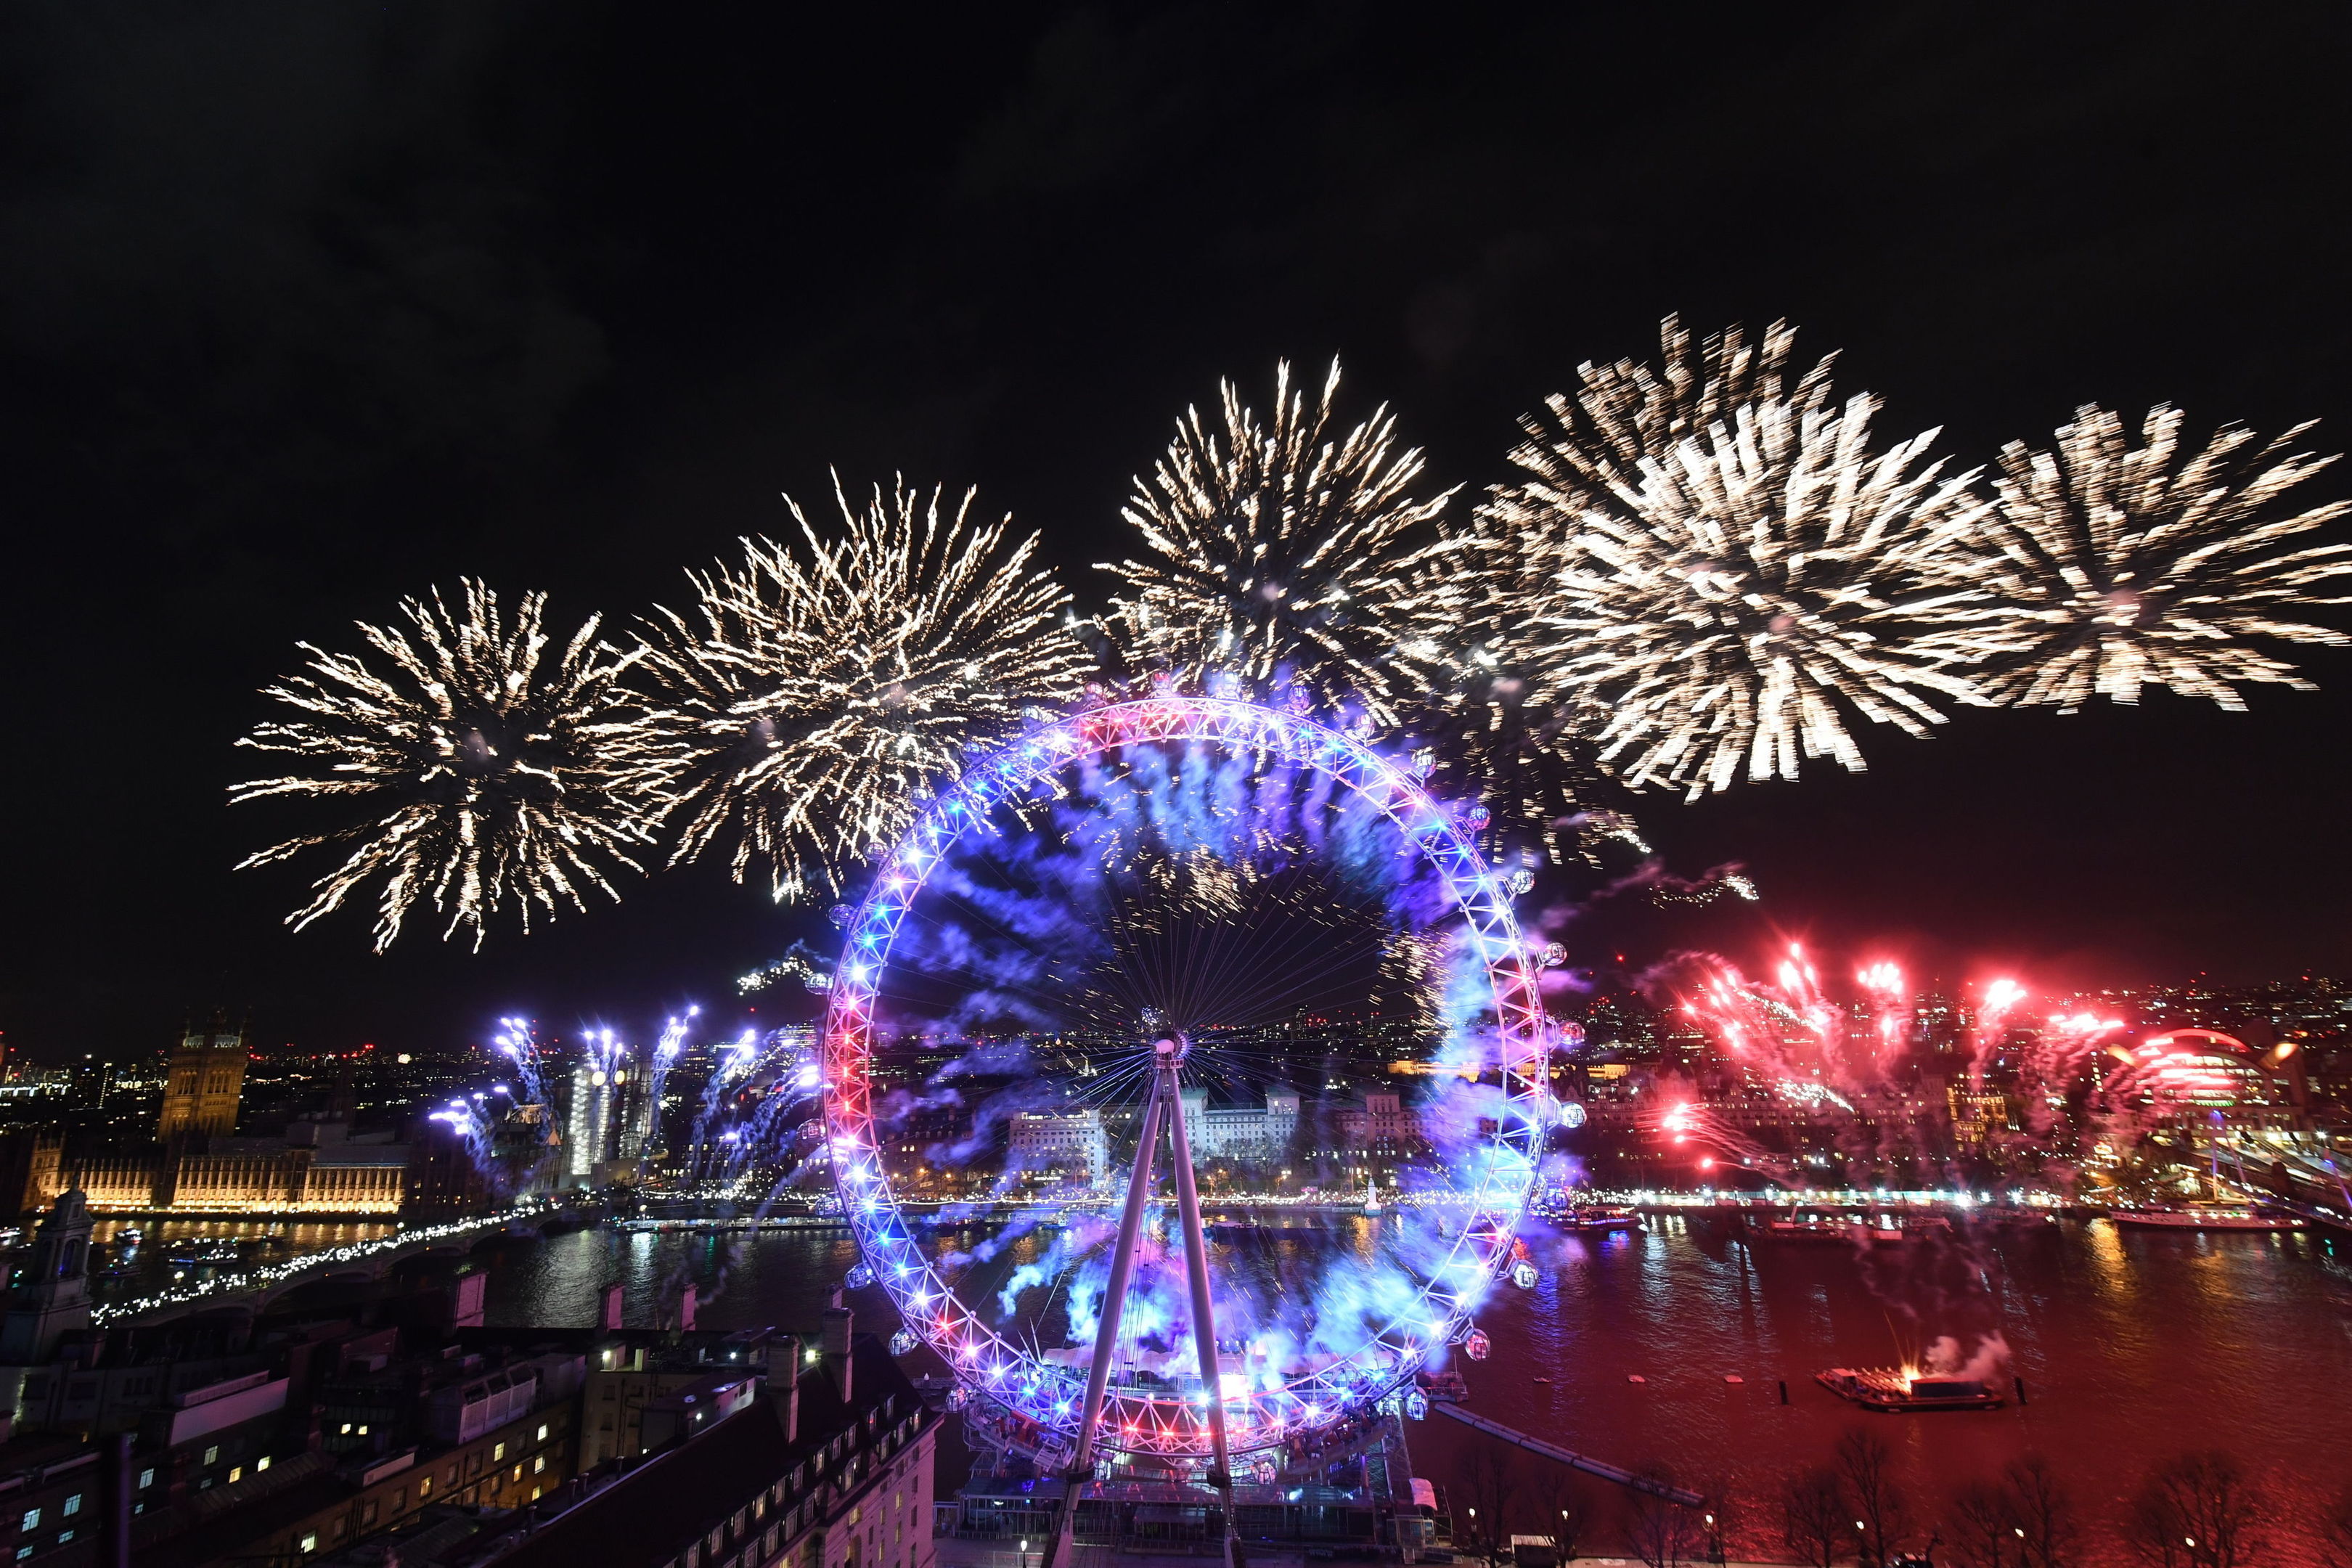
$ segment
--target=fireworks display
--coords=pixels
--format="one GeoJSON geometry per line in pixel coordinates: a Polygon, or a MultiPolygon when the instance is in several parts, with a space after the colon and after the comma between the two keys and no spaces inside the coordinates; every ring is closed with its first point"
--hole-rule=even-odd
{"type": "Polygon", "coordinates": [[[779,900],[832,888],[906,826],[921,796],[955,774],[965,748],[998,740],[1019,723],[1024,705],[1066,703],[1087,668],[1083,647],[1056,621],[1067,595],[1034,564],[1034,535],[1008,547],[1008,525],[971,522],[971,494],[943,516],[939,490],[926,500],[900,486],[857,510],[837,493],[845,527],[836,538],[822,536],[794,504],[804,550],[762,539],[746,540],[742,562],[691,575],[698,603],[688,615],[660,608],[649,625],[645,667],[654,695],[646,735],[672,778],[679,832],[672,864],[721,852],[740,881],[761,866],[779,900]]]}
{"type": "Polygon", "coordinates": [[[1124,514],[1150,553],[1102,566],[1129,595],[1114,599],[1108,628],[1130,670],[1202,679],[1223,673],[1262,693],[1287,685],[1332,710],[1360,710],[1378,725],[1393,724],[1400,701],[1415,689],[1411,666],[1441,658],[1444,640],[1455,634],[1436,603],[1409,586],[1424,559],[1409,551],[1409,536],[1441,515],[1454,491],[1420,500],[1409,493],[1423,465],[1418,449],[1396,450],[1395,422],[1383,407],[1337,441],[1326,437],[1340,374],[1336,361],[1314,401],[1292,386],[1287,364],[1278,366],[1271,424],[1244,404],[1232,382],[1223,384],[1222,431],[1191,409],[1150,480],[1139,479],[1124,514]]]}
{"type": "Polygon", "coordinates": [[[582,908],[590,889],[616,898],[612,874],[634,869],[661,811],[661,775],[640,745],[636,700],[621,682],[638,655],[600,641],[593,616],[551,661],[542,594],[522,595],[509,622],[490,588],[469,579],[454,615],[438,592],[400,605],[407,626],[358,627],[382,662],[303,645],[310,671],[264,689],[301,717],[263,722],[238,744],[302,759],[304,771],[233,785],[233,802],[287,796],[337,798],[368,814],[364,820],[290,838],[246,858],[240,868],[274,864],[316,847],[350,847],[343,863],[313,883],[314,898],[288,919],[298,929],[337,909],[378,878],[375,947],[388,947],[421,898],[444,920],[444,938],[469,929],[478,949],[489,921],[510,907],[527,931],[535,911],[551,918],[562,905],[582,908]]]}
{"type": "Polygon", "coordinates": [[[1735,329],[1696,344],[1671,316],[1663,329],[1663,368],[1631,361],[1582,368],[1578,397],[1555,396],[1512,458],[1528,475],[1487,503],[1500,526],[1527,535],[1525,548],[1550,554],[1538,616],[1551,678],[1594,713],[1599,753],[1632,784],[1679,784],[1693,797],[1738,778],[1797,777],[1801,757],[1828,756],[1854,770],[1864,764],[1842,710],[1920,735],[1943,716],[1916,688],[1969,700],[1967,679],[1907,649],[1914,588],[1969,533],[1987,507],[1967,474],[1952,476],[1927,454],[1936,431],[1874,450],[1868,427],[1878,401],[1865,393],[1833,405],[1826,359],[1789,384],[1793,331],[1777,323],[1753,346],[1735,329]]]}
{"type": "Polygon", "coordinates": [[[2148,412],[2134,446],[2119,416],[2095,405],[2082,408],[2045,451],[2013,442],[2001,452],[1997,509],[1984,522],[1991,549],[1969,552],[1959,584],[1976,590],[1941,612],[1950,627],[1929,641],[1983,670],[1978,680],[1988,698],[2008,704],[2051,704],[2074,711],[2095,694],[2130,704],[2148,684],[2242,710],[2238,683],[2276,682],[2311,690],[2291,665],[2248,644],[2248,637],[2342,646],[2345,636],[2294,616],[2301,606],[2352,602],[2311,596],[2315,586],[2352,573],[2352,544],[2281,551],[2276,547],[2347,513],[2343,500],[2283,515],[2276,500],[2334,460],[2287,449],[2310,427],[2301,425],[2261,447],[2244,427],[2223,427],[2201,450],[2182,454],[2180,412],[2162,405],[2148,412]]]}
{"type": "Polygon", "coordinates": [[[2133,446],[2116,415],[2085,406],[2046,451],[2011,443],[1990,489],[1929,451],[1937,432],[1875,444],[1874,395],[1832,396],[1830,357],[1799,370],[1788,326],[1696,339],[1668,316],[1659,362],[1586,364],[1510,456],[1520,475],[1457,523],[1384,406],[1343,434],[1333,429],[1338,363],[1312,394],[1278,367],[1270,416],[1223,383],[1218,418],[1192,410],[1123,512],[1143,548],[1104,570],[1117,587],[1100,621],[1080,619],[1027,539],[896,484],[823,533],[793,505],[799,541],[745,540],[742,558],[693,574],[690,609],[656,608],[632,650],[598,641],[593,619],[551,661],[535,595],[505,627],[496,595],[471,581],[457,615],[436,595],[403,603],[408,626],[362,629],[390,668],[311,648],[310,672],[268,689],[304,717],[261,725],[241,743],[304,757],[309,772],[236,785],[233,797],[373,795],[373,819],[287,840],[246,860],[265,865],[320,845],[349,847],[290,923],[306,926],[381,877],[376,944],[389,944],[420,898],[479,944],[488,919],[509,904],[527,922],[612,886],[666,823],[677,830],[670,865],[722,856],[739,881],[761,874],[778,899],[840,893],[974,751],[1068,710],[1100,656],[1113,683],[1274,697],[1395,750],[1430,786],[1480,812],[1481,841],[1507,862],[1601,862],[1625,816],[1601,803],[1602,779],[1699,795],[1746,779],[1794,778],[1807,757],[1862,768],[1854,717],[1923,736],[1952,702],[2075,708],[2100,692],[2127,703],[2151,683],[2238,708],[2242,683],[2308,684],[2260,642],[2346,643],[2300,611],[2352,601],[2315,592],[2352,571],[2352,544],[2289,545],[2348,510],[2340,500],[2290,511],[2279,500],[2330,462],[2232,426],[2186,452],[2176,411],[2153,409],[2133,446]]]}

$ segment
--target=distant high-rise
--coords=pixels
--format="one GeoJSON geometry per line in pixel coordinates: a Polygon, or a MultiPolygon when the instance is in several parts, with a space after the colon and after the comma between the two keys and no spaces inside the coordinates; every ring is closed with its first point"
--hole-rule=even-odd
{"type": "Polygon", "coordinates": [[[605,1067],[592,1058],[583,1058],[572,1071],[563,1127],[563,1172],[568,1186],[597,1185],[598,1167],[614,1157],[615,1134],[624,1123],[623,1090],[629,1076],[623,1058],[605,1067]]]}
{"type": "Polygon", "coordinates": [[[223,1015],[216,1015],[209,1025],[190,1029],[171,1057],[157,1136],[167,1141],[186,1135],[227,1136],[235,1131],[247,1058],[243,1026],[231,1027],[223,1015]]]}

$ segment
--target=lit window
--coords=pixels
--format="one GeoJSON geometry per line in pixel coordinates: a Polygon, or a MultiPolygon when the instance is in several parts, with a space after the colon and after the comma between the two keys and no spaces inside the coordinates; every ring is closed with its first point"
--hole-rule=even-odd
{"type": "Polygon", "coordinates": [[[358,1435],[364,1436],[369,1434],[369,1426],[366,1424],[360,1424],[356,1429],[358,1435]]]}
{"type": "Polygon", "coordinates": [[[548,1437],[550,1429],[547,1425],[542,1424],[537,1427],[536,1440],[543,1441],[548,1437]]]}
{"type": "Polygon", "coordinates": [[[39,1528],[43,1511],[37,1507],[24,1510],[20,1526],[20,1531],[30,1531],[39,1528]]]}
{"type": "Polygon", "coordinates": [[[256,1468],[257,1473],[266,1471],[270,1468],[272,1460],[270,1456],[264,1455],[257,1461],[256,1468]]]}
{"type": "Polygon", "coordinates": [[[60,1510],[61,1516],[71,1517],[80,1511],[85,1494],[73,1494],[67,1499],[60,1510]]]}
{"type": "Polygon", "coordinates": [[[141,1470],[137,1483],[137,1489],[144,1489],[153,1484],[155,1471],[152,1468],[141,1470]]]}
{"type": "Polygon", "coordinates": [[[217,1460],[219,1450],[217,1446],[210,1446],[205,1451],[202,1463],[206,1466],[210,1466],[217,1460]]]}
{"type": "Polygon", "coordinates": [[[15,1555],[16,1561],[21,1562],[28,1558],[33,1554],[35,1548],[29,1544],[19,1547],[15,1555]]]}
{"type": "Polygon", "coordinates": [[[543,1473],[546,1467],[544,1455],[533,1457],[533,1474],[543,1473]]]}
{"type": "Polygon", "coordinates": [[[492,1457],[493,1462],[499,1462],[503,1460],[506,1444],[501,1442],[494,1446],[492,1457]]]}
{"type": "Polygon", "coordinates": [[[74,1538],[76,1532],[69,1528],[59,1531],[57,1537],[57,1543],[61,1545],[69,1542],[74,1538]]]}
{"type": "Polygon", "coordinates": [[[299,1540],[299,1550],[307,1553],[316,1549],[318,1537],[315,1532],[306,1532],[299,1540]]]}
{"type": "Polygon", "coordinates": [[[227,1479],[232,1485],[243,1479],[244,1471],[241,1466],[231,1467],[227,1479]]]}
{"type": "Polygon", "coordinates": [[[352,1424],[349,1422],[341,1423],[339,1435],[351,1435],[352,1431],[352,1424]]]}

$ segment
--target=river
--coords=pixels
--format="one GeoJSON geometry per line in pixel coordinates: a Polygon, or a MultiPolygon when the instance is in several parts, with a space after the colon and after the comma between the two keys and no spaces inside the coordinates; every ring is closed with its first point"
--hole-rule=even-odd
{"type": "MultiPolygon", "coordinates": [[[[2352,1475],[2352,1260],[2322,1240],[2291,1234],[2125,1232],[2099,1220],[1858,1253],[1842,1245],[1741,1244],[1719,1221],[1654,1217],[1648,1231],[1601,1237],[1541,1237],[1534,1245],[1544,1271],[1532,1291],[1502,1287],[1480,1318],[1495,1346],[1487,1362],[1464,1364],[1476,1411],[1621,1464],[1666,1463],[1691,1482],[1727,1479],[1746,1519],[1740,1531],[1759,1556],[1777,1557],[1780,1479],[1797,1466],[1826,1459],[1840,1433],[1863,1421],[1889,1440],[1916,1512],[1932,1523],[1956,1488],[2030,1450],[2052,1458],[2086,1516],[2086,1563],[2123,1563],[2116,1534],[2126,1500],[2149,1465],[2189,1448],[2227,1448],[2262,1479],[2278,1521],[2272,1563],[2318,1562],[2304,1521],[2352,1475]],[[1941,1333],[1970,1342],[1991,1331],[2002,1336],[2029,1399],[1991,1413],[1865,1416],[1811,1382],[1823,1366],[1891,1364],[1941,1333]]],[[[698,1280],[701,1326],[808,1325],[856,1257],[845,1233],[768,1231],[730,1237],[602,1230],[502,1245],[488,1254],[490,1320],[512,1324],[590,1322],[603,1284],[623,1280],[629,1322],[653,1322],[666,1283],[687,1274],[698,1280]]],[[[1417,1471],[1451,1484],[1475,1435],[1437,1418],[1412,1428],[1417,1471]]],[[[889,1307],[878,1290],[852,1297],[867,1326],[883,1327],[889,1307]]]]}

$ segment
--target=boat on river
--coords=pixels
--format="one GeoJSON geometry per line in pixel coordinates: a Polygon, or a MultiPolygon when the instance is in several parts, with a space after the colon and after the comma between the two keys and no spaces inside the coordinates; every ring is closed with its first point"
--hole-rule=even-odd
{"type": "Polygon", "coordinates": [[[1575,1205],[1562,1211],[1555,1222],[1564,1232],[1601,1233],[1641,1228],[1641,1220],[1637,1212],[1630,1207],[1612,1205],[1575,1205]]]}
{"type": "Polygon", "coordinates": [[[1816,1381],[1835,1394],[1870,1411],[1880,1413],[1922,1413],[1940,1411],[1996,1409],[2005,1403],[2001,1395],[1990,1390],[1981,1380],[1929,1373],[1916,1374],[1895,1368],[1866,1369],[1832,1368],[1815,1373],[1816,1381]]]}
{"type": "Polygon", "coordinates": [[[2193,1204],[2113,1209],[2108,1217],[2120,1227],[2200,1230],[2290,1231],[2301,1229],[2305,1222],[2296,1217],[2266,1213],[2247,1205],[2219,1204],[2193,1204]]]}
{"type": "Polygon", "coordinates": [[[1799,1212],[1761,1220],[1748,1219],[1745,1231],[1751,1239],[1793,1243],[1840,1244],[1860,1247],[1915,1243],[1951,1233],[1951,1221],[1941,1216],[1915,1215],[1870,1216],[1850,1213],[1799,1212]]]}

